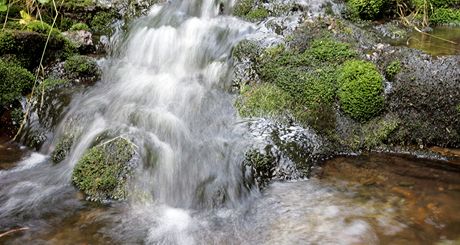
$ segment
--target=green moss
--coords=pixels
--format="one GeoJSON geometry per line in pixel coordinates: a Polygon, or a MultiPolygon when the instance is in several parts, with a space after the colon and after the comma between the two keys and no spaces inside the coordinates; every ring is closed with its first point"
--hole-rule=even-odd
{"type": "Polygon", "coordinates": [[[434,24],[451,24],[460,25],[460,9],[446,8],[439,8],[434,10],[430,17],[430,22],[434,24]]]}
{"type": "Polygon", "coordinates": [[[36,20],[35,20],[33,21],[32,21],[26,25],[26,29],[30,31],[38,32],[39,33],[48,35],[50,32],[51,30],[51,34],[56,36],[60,34],[60,32],[59,30],[55,28],[50,28],[52,27],[48,24],[44,22],[36,20]]]}
{"type": "Polygon", "coordinates": [[[383,89],[383,80],[375,65],[370,62],[355,60],[345,62],[337,81],[339,82],[338,95],[342,110],[354,119],[361,121],[367,120],[378,114],[382,109],[384,104],[383,89]]]}
{"type": "Polygon", "coordinates": [[[0,60],[0,106],[4,106],[9,104],[20,98],[28,89],[32,88],[34,80],[34,76],[30,72],[16,64],[17,63],[7,62],[0,60]]]}
{"type": "Polygon", "coordinates": [[[89,77],[99,76],[99,70],[97,64],[94,59],[90,58],[90,57],[79,55],[74,55],[67,59],[64,65],[64,68],[66,72],[70,78],[89,77]]]}
{"type": "Polygon", "coordinates": [[[89,196],[91,200],[102,201],[109,199],[121,200],[126,198],[127,194],[126,185],[127,180],[130,170],[129,163],[133,158],[135,153],[133,144],[129,141],[123,138],[117,138],[89,149],[77,163],[73,171],[72,180],[76,187],[89,196]]]}
{"type": "Polygon", "coordinates": [[[59,163],[65,159],[68,155],[74,142],[74,136],[69,134],[70,135],[66,135],[61,139],[60,139],[56,146],[54,150],[51,154],[51,158],[54,163],[59,163]]]}
{"type": "Polygon", "coordinates": [[[364,147],[367,149],[371,149],[384,143],[389,138],[390,134],[394,132],[398,128],[400,123],[399,119],[395,118],[384,118],[377,121],[376,122],[372,121],[363,127],[364,141],[364,147]]]}
{"type": "Polygon", "coordinates": [[[49,79],[45,79],[40,85],[42,90],[43,88],[45,91],[49,91],[54,89],[58,87],[65,86],[65,85],[70,83],[70,81],[65,79],[61,79],[47,78],[49,79]]]}
{"type": "Polygon", "coordinates": [[[276,166],[277,162],[276,158],[269,154],[264,154],[257,150],[253,149],[248,151],[245,155],[245,159],[244,160],[243,165],[248,166],[253,169],[254,178],[259,186],[259,188],[265,187],[270,181],[273,176],[272,169],[276,166]]]}
{"type": "Polygon", "coordinates": [[[91,30],[95,33],[99,35],[111,35],[113,30],[112,29],[112,25],[114,22],[116,18],[116,14],[115,14],[111,12],[107,12],[103,11],[96,14],[92,19],[90,23],[91,30]]]}
{"type": "Polygon", "coordinates": [[[385,70],[387,77],[387,78],[391,79],[398,74],[401,70],[402,69],[400,61],[396,60],[394,61],[393,61],[387,66],[385,70]]]}
{"type": "Polygon", "coordinates": [[[356,51],[352,50],[349,44],[340,42],[327,38],[319,39],[313,41],[310,48],[307,52],[313,56],[314,58],[324,62],[342,62],[347,59],[349,59],[356,56],[356,51]]]}
{"type": "Polygon", "coordinates": [[[252,9],[254,5],[255,7],[255,0],[237,0],[233,10],[233,15],[240,17],[245,17],[252,9]]]}
{"type": "Polygon", "coordinates": [[[80,22],[80,23],[73,24],[69,30],[72,31],[77,31],[82,30],[89,31],[89,28],[87,24],[83,23],[80,22]]]}
{"type": "Polygon", "coordinates": [[[383,8],[386,2],[385,0],[348,0],[347,3],[348,10],[351,16],[353,17],[357,17],[368,20],[373,20],[377,18],[381,15],[383,8]]]}
{"type": "Polygon", "coordinates": [[[241,95],[239,99],[236,103],[236,106],[241,116],[246,117],[271,116],[278,116],[282,114],[286,109],[290,100],[289,95],[284,91],[272,84],[262,84],[251,87],[245,86],[241,91],[241,95]]]}
{"type": "Polygon", "coordinates": [[[250,11],[250,12],[245,15],[245,17],[247,20],[254,21],[259,21],[264,19],[268,17],[269,15],[268,11],[264,8],[260,7],[250,11]]]}
{"type": "Polygon", "coordinates": [[[14,38],[12,33],[8,31],[0,31],[0,54],[3,54],[8,53],[15,49],[15,43],[14,38]]]}

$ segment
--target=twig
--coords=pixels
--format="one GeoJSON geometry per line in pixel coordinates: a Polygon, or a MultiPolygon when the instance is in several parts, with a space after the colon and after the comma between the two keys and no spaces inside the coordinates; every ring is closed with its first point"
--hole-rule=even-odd
{"type": "Polygon", "coordinates": [[[0,234],[0,238],[16,232],[27,230],[30,228],[27,227],[21,227],[23,228],[18,228],[10,230],[6,232],[0,234]]]}

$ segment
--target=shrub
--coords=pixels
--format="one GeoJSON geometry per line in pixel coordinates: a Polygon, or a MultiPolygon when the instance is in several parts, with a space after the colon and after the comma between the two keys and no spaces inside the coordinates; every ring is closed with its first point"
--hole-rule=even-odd
{"type": "Polygon", "coordinates": [[[384,103],[383,90],[383,80],[375,65],[370,62],[355,60],[345,62],[338,77],[338,96],[342,110],[354,119],[361,121],[367,120],[379,113],[383,107],[384,103]]]}
{"type": "Polygon", "coordinates": [[[77,24],[73,24],[69,30],[72,31],[76,31],[83,30],[88,31],[89,29],[88,25],[84,23],[75,23],[77,24]]]}
{"type": "Polygon", "coordinates": [[[13,102],[18,99],[23,95],[25,91],[32,88],[34,81],[34,76],[28,71],[17,64],[12,62],[7,62],[0,59],[0,106],[4,106],[13,102]]]}
{"type": "Polygon", "coordinates": [[[352,17],[357,17],[368,20],[372,20],[377,18],[381,13],[384,5],[385,4],[385,0],[348,0],[347,4],[348,8],[349,11],[352,17]]]}

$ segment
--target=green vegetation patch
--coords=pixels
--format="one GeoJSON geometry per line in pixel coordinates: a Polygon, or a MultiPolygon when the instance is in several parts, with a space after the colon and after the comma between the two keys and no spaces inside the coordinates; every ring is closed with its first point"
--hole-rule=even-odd
{"type": "Polygon", "coordinates": [[[395,77],[401,70],[402,68],[400,61],[396,60],[394,61],[393,61],[386,67],[385,72],[387,76],[387,78],[391,79],[395,77]]]}
{"type": "Polygon", "coordinates": [[[28,71],[17,64],[12,62],[8,62],[0,59],[0,106],[5,106],[17,100],[28,90],[32,88],[34,81],[34,76],[28,71]]]}
{"type": "Polygon", "coordinates": [[[67,59],[64,65],[64,68],[66,72],[70,78],[91,77],[99,76],[99,70],[98,66],[96,62],[93,58],[87,56],[79,55],[74,55],[67,59]]]}
{"type": "Polygon", "coordinates": [[[51,31],[51,34],[56,36],[60,34],[60,32],[58,29],[54,28],[53,28],[48,24],[42,21],[36,20],[34,20],[27,24],[26,27],[27,30],[32,31],[43,34],[48,35],[51,31]]]}
{"type": "Polygon", "coordinates": [[[338,96],[342,110],[355,119],[361,121],[366,121],[379,113],[382,109],[384,105],[383,88],[383,80],[381,75],[374,64],[369,62],[357,60],[353,60],[345,62],[338,77],[339,88],[338,89],[338,96]]]}
{"type": "Polygon", "coordinates": [[[80,23],[73,24],[70,28],[69,30],[72,31],[77,31],[82,30],[89,31],[89,28],[87,24],[83,23],[80,22],[80,23]]]}
{"type": "Polygon", "coordinates": [[[241,95],[237,101],[236,106],[241,116],[246,117],[271,116],[277,116],[282,114],[288,107],[290,100],[290,96],[284,91],[276,86],[272,84],[262,84],[260,85],[256,85],[252,87],[244,86],[241,91],[241,95]]]}
{"type": "Polygon", "coordinates": [[[384,0],[348,0],[347,3],[348,10],[351,16],[351,17],[355,18],[360,17],[358,18],[369,20],[373,20],[377,18],[381,13],[386,1],[384,0]]]}
{"type": "Polygon", "coordinates": [[[446,8],[439,8],[434,10],[430,17],[430,22],[434,24],[451,24],[460,25],[460,9],[446,8]]]}
{"type": "Polygon", "coordinates": [[[86,152],[76,165],[73,171],[72,180],[76,187],[86,194],[92,200],[99,201],[103,201],[108,199],[121,200],[125,199],[127,195],[126,187],[128,176],[131,170],[130,163],[135,154],[134,145],[129,140],[119,137],[112,140],[93,147],[86,152]]]}

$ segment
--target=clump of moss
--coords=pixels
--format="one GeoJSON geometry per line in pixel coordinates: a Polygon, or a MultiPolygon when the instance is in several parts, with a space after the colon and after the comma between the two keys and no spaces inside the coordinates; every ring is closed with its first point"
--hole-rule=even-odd
{"type": "Polygon", "coordinates": [[[51,30],[51,34],[56,36],[60,34],[60,32],[58,29],[54,28],[53,28],[48,24],[42,21],[36,20],[30,22],[26,25],[26,29],[30,31],[38,32],[39,33],[48,35],[50,32],[51,30]]]}
{"type": "Polygon", "coordinates": [[[61,139],[60,139],[56,146],[54,150],[51,154],[51,158],[54,163],[59,163],[65,159],[68,155],[74,142],[74,138],[73,135],[66,135],[61,139]]]}
{"type": "Polygon", "coordinates": [[[393,61],[386,67],[385,72],[388,78],[391,79],[398,74],[401,70],[402,69],[400,61],[396,60],[394,61],[393,61]]]}
{"type": "Polygon", "coordinates": [[[259,21],[264,19],[268,17],[269,16],[269,12],[264,8],[262,7],[258,7],[260,8],[257,8],[248,12],[245,16],[246,19],[250,21],[259,21]]]}
{"type": "Polygon", "coordinates": [[[111,35],[113,30],[112,29],[112,25],[114,22],[116,18],[116,14],[111,12],[102,11],[102,12],[97,13],[92,19],[90,23],[91,30],[95,33],[99,35],[111,35]]]}
{"type": "Polygon", "coordinates": [[[95,60],[87,56],[78,55],[74,55],[67,59],[64,65],[64,68],[66,72],[70,78],[79,78],[98,77],[99,75],[99,69],[97,64],[95,60]]]}
{"type": "Polygon", "coordinates": [[[379,113],[382,109],[384,104],[383,89],[383,81],[382,77],[374,64],[369,62],[357,60],[346,61],[343,66],[338,77],[338,96],[342,110],[354,119],[361,121],[366,121],[379,113]]]}
{"type": "Polygon", "coordinates": [[[73,170],[72,181],[76,187],[86,194],[91,200],[98,201],[103,201],[108,199],[121,200],[125,199],[127,196],[126,184],[131,170],[130,164],[135,154],[134,145],[128,140],[119,137],[109,141],[98,145],[88,150],[78,162],[73,170]]]}
{"type": "Polygon", "coordinates": [[[400,123],[399,119],[392,117],[388,118],[384,118],[377,121],[378,122],[371,121],[363,127],[364,141],[364,148],[371,149],[384,143],[389,137],[398,127],[400,123]]]}
{"type": "Polygon", "coordinates": [[[276,86],[272,84],[262,84],[251,87],[245,85],[241,91],[241,95],[239,99],[236,103],[236,106],[241,116],[246,117],[269,116],[277,116],[281,115],[284,110],[286,110],[290,100],[290,96],[285,92],[276,86]]]}
{"type": "Polygon", "coordinates": [[[356,51],[352,50],[349,44],[340,42],[327,38],[317,39],[312,42],[310,48],[307,52],[312,55],[312,57],[321,61],[326,62],[342,62],[347,59],[349,59],[356,56],[356,51]]]}
{"type": "Polygon", "coordinates": [[[87,24],[83,23],[80,22],[80,23],[73,24],[70,28],[69,30],[72,31],[77,31],[82,30],[89,31],[89,28],[87,24]]]}
{"type": "Polygon", "coordinates": [[[4,54],[10,52],[15,49],[15,41],[12,33],[8,31],[0,31],[0,54],[4,54]]]}
{"type": "Polygon", "coordinates": [[[348,10],[351,16],[355,18],[357,17],[368,20],[373,20],[379,17],[386,2],[385,0],[348,0],[347,3],[348,10]]]}
{"type": "Polygon", "coordinates": [[[27,90],[32,88],[34,81],[34,76],[28,71],[17,64],[12,62],[7,62],[0,59],[0,106],[4,106],[9,104],[19,99],[27,90]]]}
{"type": "Polygon", "coordinates": [[[240,17],[243,17],[247,15],[252,9],[255,4],[255,0],[238,0],[235,5],[233,11],[233,15],[240,17]]]}

